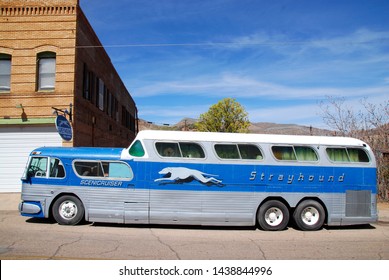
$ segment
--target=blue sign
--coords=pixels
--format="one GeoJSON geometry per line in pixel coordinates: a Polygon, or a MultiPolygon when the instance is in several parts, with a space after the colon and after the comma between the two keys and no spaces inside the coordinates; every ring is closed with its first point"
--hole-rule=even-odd
{"type": "Polygon", "coordinates": [[[62,139],[66,141],[70,141],[72,138],[72,128],[68,120],[64,116],[60,115],[59,114],[56,118],[56,127],[58,132],[62,139]]]}

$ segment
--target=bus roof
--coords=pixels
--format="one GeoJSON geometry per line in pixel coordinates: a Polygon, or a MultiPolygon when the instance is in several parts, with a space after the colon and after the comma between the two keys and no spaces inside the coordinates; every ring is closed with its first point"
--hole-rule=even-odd
{"type": "Polygon", "coordinates": [[[31,152],[31,155],[51,156],[55,157],[66,158],[72,158],[76,159],[79,158],[100,159],[119,160],[121,153],[123,149],[121,148],[108,148],[86,147],[40,147],[31,152]]]}
{"type": "Polygon", "coordinates": [[[318,136],[308,136],[286,135],[258,134],[229,133],[207,132],[197,132],[175,131],[144,130],[139,132],[136,138],[138,140],[144,140],[181,141],[209,141],[213,142],[254,143],[290,144],[315,145],[342,146],[368,146],[362,141],[354,138],[344,137],[318,136]]]}

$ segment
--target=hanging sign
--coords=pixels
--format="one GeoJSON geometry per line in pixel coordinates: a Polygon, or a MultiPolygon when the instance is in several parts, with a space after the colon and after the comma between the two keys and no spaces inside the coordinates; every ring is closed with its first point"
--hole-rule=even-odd
{"type": "Polygon", "coordinates": [[[65,116],[59,115],[56,118],[56,128],[58,132],[62,139],[66,141],[70,141],[72,138],[72,128],[69,122],[66,118],[65,116]]]}

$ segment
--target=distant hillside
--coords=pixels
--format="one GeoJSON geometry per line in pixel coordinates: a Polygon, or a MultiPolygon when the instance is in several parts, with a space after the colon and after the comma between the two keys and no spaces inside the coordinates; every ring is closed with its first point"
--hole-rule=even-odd
{"type": "MultiPolygon", "coordinates": [[[[332,131],[320,129],[312,127],[304,126],[293,124],[280,124],[264,122],[259,122],[257,123],[252,123],[249,128],[249,133],[268,134],[273,134],[296,135],[332,135],[332,131]]],[[[139,120],[139,130],[168,130],[183,131],[187,130],[191,131],[195,130],[194,124],[197,120],[189,118],[185,118],[174,125],[167,126],[161,125],[157,125],[143,120],[139,120]]]]}
{"type": "Polygon", "coordinates": [[[248,130],[252,133],[267,134],[274,134],[295,135],[331,135],[334,133],[331,131],[317,128],[293,124],[280,124],[272,123],[261,122],[257,123],[252,123],[248,130]]]}

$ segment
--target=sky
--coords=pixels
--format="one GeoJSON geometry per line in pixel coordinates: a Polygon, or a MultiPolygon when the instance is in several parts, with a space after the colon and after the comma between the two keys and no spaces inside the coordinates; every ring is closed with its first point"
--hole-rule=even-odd
{"type": "Polygon", "coordinates": [[[271,122],[283,124],[295,124],[326,128],[319,104],[330,96],[336,98],[345,98],[347,104],[357,110],[361,106],[361,100],[365,98],[371,103],[380,104],[389,98],[389,0],[383,0],[117,0],[113,1],[99,0],[80,0],[81,7],[111,59],[117,71],[137,105],[139,118],[158,124],[174,124],[185,118],[197,118],[224,97],[234,98],[246,109],[250,122],[271,122]]]}

